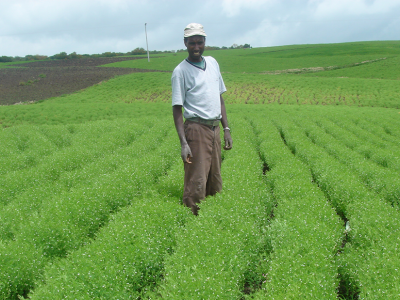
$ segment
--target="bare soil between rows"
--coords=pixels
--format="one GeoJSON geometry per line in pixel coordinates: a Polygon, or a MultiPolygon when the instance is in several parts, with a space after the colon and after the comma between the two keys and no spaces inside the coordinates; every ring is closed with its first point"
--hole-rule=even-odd
{"type": "Polygon", "coordinates": [[[127,68],[98,67],[101,65],[122,61],[143,58],[129,57],[115,57],[111,58],[89,58],[31,62],[25,64],[13,65],[13,68],[0,68],[0,105],[10,105],[18,103],[33,102],[72,93],[117,76],[138,72],[161,72],[161,71],[127,68]]]}

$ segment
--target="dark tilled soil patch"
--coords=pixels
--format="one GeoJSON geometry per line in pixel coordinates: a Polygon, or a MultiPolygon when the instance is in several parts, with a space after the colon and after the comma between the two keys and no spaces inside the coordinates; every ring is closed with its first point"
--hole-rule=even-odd
{"type": "Polygon", "coordinates": [[[98,58],[92,58],[70,59],[57,60],[41,61],[31,62],[22,64],[14,65],[16,67],[30,67],[28,68],[35,67],[73,67],[71,66],[80,67],[93,67],[111,63],[129,60],[144,59],[144,57],[102,57],[98,58]]]}
{"type": "Polygon", "coordinates": [[[95,67],[97,66],[118,61],[129,60],[138,58],[89,58],[87,59],[75,59],[35,62],[18,65],[18,68],[4,68],[0,69],[0,105],[7,105],[24,102],[33,102],[74,92],[88,87],[119,75],[129,74],[135,72],[155,72],[152,70],[148,70],[127,68],[95,67]]]}

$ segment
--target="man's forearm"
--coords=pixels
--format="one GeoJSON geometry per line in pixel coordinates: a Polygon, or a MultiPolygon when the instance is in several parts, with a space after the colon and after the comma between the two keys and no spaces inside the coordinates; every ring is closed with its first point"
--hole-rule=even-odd
{"type": "Polygon", "coordinates": [[[226,110],[224,100],[223,101],[222,95],[220,95],[221,109],[221,114],[222,118],[221,119],[221,123],[223,127],[224,128],[229,127],[228,122],[226,110]]]}
{"type": "Polygon", "coordinates": [[[183,119],[182,110],[182,106],[176,105],[174,106],[173,107],[173,116],[176,130],[178,134],[180,140],[181,146],[187,144],[187,143],[184,131],[183,119]]]}
{"type": "Polygon", "coordinates": [[[181,157],[184,163],[192,164],[190,163],[193,163],[189,160],[193,157],[192,156],[191,150],[187,142],[185,135],[183,121],[182,110],[182,106],[173,106],[173,114],[175,126],[180,140],[181,146],[181,157]]]}
{"type": "Polygon", "coordinates": [[[220,98],[221,104],[221,117],[222,115],[221,122],[224,129],[224,138],[225,144],[224,149],[226,150],[230,150],[232,147],[232,140],[230,132],[230,130],[224,128],[229,128],[228,123],[225,104],[221,94],[220,98]]]}

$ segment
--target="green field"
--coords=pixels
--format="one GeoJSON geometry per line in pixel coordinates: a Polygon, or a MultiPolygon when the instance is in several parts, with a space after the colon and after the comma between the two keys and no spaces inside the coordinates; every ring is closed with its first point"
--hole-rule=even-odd
{"type": "MultiPolygon", "coordinates": [[[[0,299],[355,299],[400,299],[400,80],[400,41],[311,45],[299,45],[250,49],[209,51],[219,62],[228,91],[224,95],[234,144],[232,150],[223,152],[222,175],[225,187],[221,193],[202,201],[199,217],[194,216],[182,205],[183,173],[179,141],[173,123],[171,105],[170,73],[135,73],[114,78],[72,94],[24,105],[0,106],[0,299]]],[[[116,63],[108,66],[139,68],[171,71],[185,56],[185,52],[154,58],[116,63]]]]}

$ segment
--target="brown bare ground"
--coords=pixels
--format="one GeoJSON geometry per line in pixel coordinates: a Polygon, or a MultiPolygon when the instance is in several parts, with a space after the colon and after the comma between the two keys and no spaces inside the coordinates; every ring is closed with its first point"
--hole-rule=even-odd
{"type": "Polygon", "coordinates": [[[140,59],[135,57],[114,57],[112,58],[90,58],[42,61],[16,65],[11,68],[0,68],[0,105],[7,105],[21,103],[28,103],[75,92],[116,76],[128,74],[135,72],[155,72],[151,70],[124,68],[98,67],[98,66],[110,63],[127,60],[140,59]]]}

